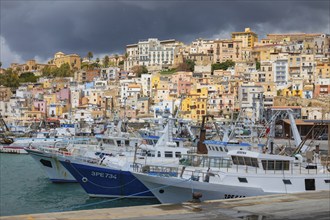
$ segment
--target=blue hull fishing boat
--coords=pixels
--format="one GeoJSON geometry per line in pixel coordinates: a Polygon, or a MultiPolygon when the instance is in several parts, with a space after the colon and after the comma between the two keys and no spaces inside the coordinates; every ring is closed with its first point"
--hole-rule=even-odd
{"type": "Polygon", "coordinates": [[[128,171],[109,169],[108,167],[104,167],[96,165],[91,166],[87,164],[79,163],[72,162],[68,160],[60,160],[62,165],[72,174],[77,181],[83,188],[91,197],[123,197],[146,198],[154,198],[154,195],[137,179],[128,171]]]}

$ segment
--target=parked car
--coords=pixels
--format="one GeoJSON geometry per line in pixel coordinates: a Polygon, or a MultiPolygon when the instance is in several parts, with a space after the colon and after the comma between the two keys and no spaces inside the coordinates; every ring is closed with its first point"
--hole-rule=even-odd
{"type": "Polygon", "coordinates": [[[318,137],[318,140],[328,140],[328,134],[326,133],[324,133],[318,137]]]}

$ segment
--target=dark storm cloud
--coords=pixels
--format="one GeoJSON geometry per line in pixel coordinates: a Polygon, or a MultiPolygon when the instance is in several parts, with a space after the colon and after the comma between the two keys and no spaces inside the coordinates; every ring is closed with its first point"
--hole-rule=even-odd
{"type": "Polygon", "coordinates": [[[77,53],[84,57],[89,50],[96,54],[103,54],[116,52],[123,53],[127,44],[135,43],[140,39],[155,37],[162,39],[174,38],[187,43],[199,37],[207,38],[229,36],[231,31],[243,31],[245,27],[249,27],[263,37],[266,33],[285,32],[324,32],[329,33],[329,1],[284,0],[270,1],[251,0],[247,1],[208,0],[204,1],[189,0],[183,1],[128,1],[105,0],[91,1],[82,0],[78,1],[1,1],[0,5],[1,15],[1,34],[10,50],[20,55],[25,60],[38,56],[44,59],[52,56],[55,52],[60,51],[67,53],[77,53]]]}

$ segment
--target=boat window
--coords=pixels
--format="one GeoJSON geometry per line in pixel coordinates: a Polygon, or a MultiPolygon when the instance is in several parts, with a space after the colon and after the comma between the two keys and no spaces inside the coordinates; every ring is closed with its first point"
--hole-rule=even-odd
{"type": "Polygon", "coordinates": [[[121,146],[121,141],[119,139],[117,142],[117,146],[121,146]]]}
{"type": "Polygon", "coordinates": [[[325,179],[325,181],[324,179],[325,183],[330,183],[330,179],[325,179]]]}
{"type": "Polygon", "coordinates": [[[150,157],[155,157],[155,151],[147,151],[147,156],[150,157]]]}
{"type": "Polygon", "coordinates": [[[173,152],[169,151],[165,151],[165,157],[170,158],[168,157],[173,157],[173,152]]]}
{"type": "Polygon", "coordinates": [[[227,147],[224,147],[226,153],[227,151],[228,153],[228,151],[227,147]]]}
{"type": "Polygon", "coordinates": [[[305,179],[305,190],[307,191],[311,190],[315,190],[315,179],[305,179]]]}
{"type": "Polygon", "coordinates": [[[238,160],[236,156],[232,156],[232,160],[235,165],[238,165],[238,160]]]}
{"type": "Polygon", "coordinates": [[[241,165],[245,165],[244,158],[243,157],[239,157],[238,155],[237,160],[238,158],[238,164],[241,165]]]}
{"type": "Polygon", "coordinates": [[[286,184],[292,184],[290,180],[288,179],[283,179],[283,183],[286,184]]]}
{"type": "Polygon", "coordinates": [[[250,166],[252,166],[251,158],[249,157],[244,157],[245,163],[245,165],[250,166]]]}
{"type": "Polygon", "coordinates": [[[258,161],[257,158],[251,158],[251,164],[252,162],[251,166],[255,167],[259,167],[258,161]]]}
{"type": "Polygon", "coordinates": [[[157,157],[161,157],[161,152],[159,150],[157,153],[157,157]]]}
{"type": "Polygon", "coordinates": [[[245,178],[238,177],[239,182],[246,183],[248,183],[247,179],[245,178]]]}
{"type": "Polygon", "coordinates": [[[46,160],[42,159],[40,161],[44,166],[52,168],[52,166],[51,161],[46,160]]]}
{"type": "Polygon", "coordinates": [[[129,140],[125,140],[125,146],[129,146],[129,140]]]}
{"type": "Polygon", "coordinates": [[[175,157],[177,158],[181,158],[181,152],[175,152],[175,157]]]}
{"type": "Polygon", "coordinates": [[[262,165],[264,170],[289,170],[290,161],[274,160],[262,160],[262,165]]]}
{"type": "Polygon", "coordinates": [[[221,147],[219,147],[221,152],[223,152],[223,148],[221,147]]]}

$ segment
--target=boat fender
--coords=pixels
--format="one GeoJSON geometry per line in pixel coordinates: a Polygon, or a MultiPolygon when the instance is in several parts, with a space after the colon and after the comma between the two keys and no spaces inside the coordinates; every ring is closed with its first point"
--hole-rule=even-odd
{"type": "Polygon", "coordinates": [[[82,180],[82,182],[86,183],[87,181],[88,183],[88,179],[85,177],[83,177],[82,180]]]}

